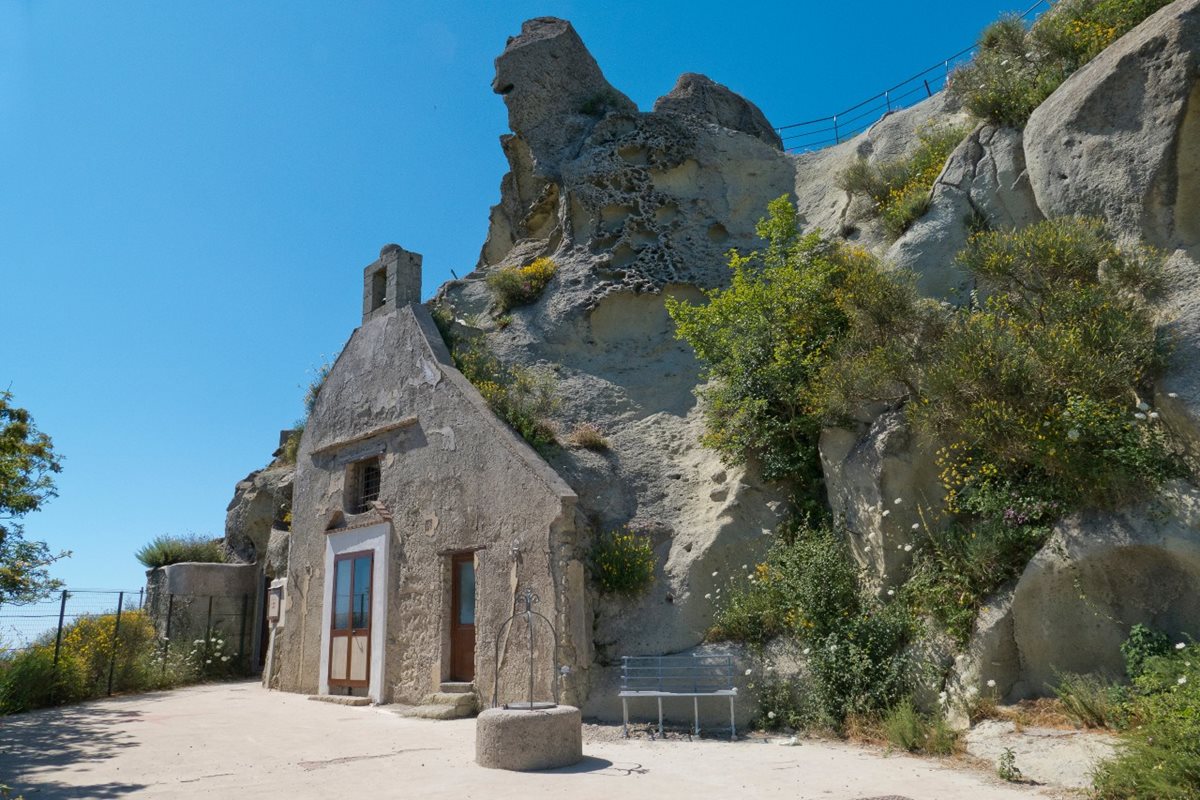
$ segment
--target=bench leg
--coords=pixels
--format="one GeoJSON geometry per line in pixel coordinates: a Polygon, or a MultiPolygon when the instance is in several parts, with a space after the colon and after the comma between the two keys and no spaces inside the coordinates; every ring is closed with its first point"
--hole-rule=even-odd
{"type": "Polygon", "coordinates": [[[658,713],[659,721],[658,728],[659,736],[662,737],[663,733],[663,722],[662,699],[661,697],[657,698],[658,706],[658,713]]]}
{"type": "Polygon", "coordinates": [[[628,729],[628,717],[627,698],[622,697],[623,715],[623,738],[629,738],[628,729]]]}
{"type": "Polygon", "coordinates": [[[735,715],[734,712],[734,697],[730,695],[730,704],[731,726],[731,741],[736,739],[735,715]]]}
{"type": "Polygon", "coordinates": [[[694,730],[693,732],[697,737],[700,733],[700,729],[698,719],[698,698],[694,696],[693,698],[694,704],[694,730]]]}

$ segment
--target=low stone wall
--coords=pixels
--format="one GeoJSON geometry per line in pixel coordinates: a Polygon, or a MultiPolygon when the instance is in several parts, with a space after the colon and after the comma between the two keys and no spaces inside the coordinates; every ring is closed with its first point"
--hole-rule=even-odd
{"type": "Polygon", "coordinates": [[[224,643],[223,650],[247,667],[251,666],[257,604],[258,582],[257,566],[253,564],[226,564],[185,562],[147,571],[146,609],[155,623],[158,634],[168,640],[171,648],[186,646],[202,638],[219,637],[224,643]]]}

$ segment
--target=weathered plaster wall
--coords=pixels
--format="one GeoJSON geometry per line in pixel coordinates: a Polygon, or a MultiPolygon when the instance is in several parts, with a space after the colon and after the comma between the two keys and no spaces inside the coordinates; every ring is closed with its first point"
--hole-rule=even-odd
{"type": "MultiPolygon", "coordinates": [[[[474,550],[476,564],[476,684],[485,702],[490,694],[495,630],[512,612],[517,591],[529,585],[542,597],[538,609],[556,623],[563,646],[558,663],[573,667],[568,689],[585,679],[590,660],[590,612],[586,607],[581,560],[584,547],[575,524],[575,494],[540,457],[496,418],[472,386],[455,370],[426,309],[406,305],[393,313],[372,315],[352,336],[329,374],[306,428],[297,463],[284,625],[275,634],[279,689],[316,693],[321,672],[322,606],[326,591],[326,533],[385,523],[391,532],[385,573],[376,565],[376,591],[386,592],[387,637],[381,701],[419,702],[449,674],[450,553],[474,550]],[[382,469],[381,506],[363,514],[347,514],[343,508],[345,466],[354,461],[380,453],[382,469]]],[[[512,698],[528,677],[513,660],[524,662],[524,645],[512,641],[502,650],[501,699],[512,698]]],[[[538,655],[540,691],[548,694],[553,657],[546,637],[538,655]]]]}

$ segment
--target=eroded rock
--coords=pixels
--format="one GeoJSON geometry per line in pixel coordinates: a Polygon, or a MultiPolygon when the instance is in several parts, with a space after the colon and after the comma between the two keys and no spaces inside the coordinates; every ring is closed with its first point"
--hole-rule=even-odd
{"type": "Polygon", "coordinates": [[[782,143],[779,135],[756,105],[721,84],[717,83],[706,76],[694,73],[684,73],[678,79],[672,91],[656,100],[652,109],[657,113],[689,116],[730,129],[747,133],[777,148],[782,149],[782,143]]]}

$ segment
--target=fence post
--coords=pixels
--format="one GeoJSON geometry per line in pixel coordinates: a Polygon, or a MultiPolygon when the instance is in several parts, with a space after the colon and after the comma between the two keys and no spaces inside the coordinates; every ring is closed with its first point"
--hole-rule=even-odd
{"type": "Polygon", "coordinates": [[[162,661],[162,675],[165,675],[167,667],[167,657],[170,644],[172,613],[173,614],[174,593],[170,593],[168,597],[168,605],[163,646],[162,661]]]}
{"type": "Polygon", "coordinates": [[[833,122],[835,134],[835,143],[840,143],[840,135],[838,129],[838,122],[837,117],[835,114],[833,117],[833,122]]]}
{"type": "Polygon", "coordinates": [[[927,79],[923,80],[925,87],[927,91],[927,96],[932,97],[932,91],[930,87],[929,83],[927,79]]]}
{"type": "Polygon", "coordinates": [[[61,594],[60,607],[60,612],[58,618],[56,641],[53,663],[56,670],[59,660],[60,654],[65,613],[65,608],[69,592],[64,589],[61,594]]]}
{"type": "Polygon", "coordinates": [[[142,610],[144,607],[144,594],[145,590],[144,587],[139,589],[138,606],[137,605],[138,610],[142,610]]]}
{"type": "Polygon", "coordinates": [[[890,90],[885,92],[885,101],[887,106],[887,110],[890,114],[891,109],[890,100],[890,90]]]}
{"type": "Polygon", "coordinates": [[[249,672],[250,667],[248,651],[246,639],[247,621],[250,595],[248,593],[243,595],[239,640],[239,661],[244,659],[246,668],[249,672]]]}
{"type": "Polygon", "coordinates": [[[114,635],[107,686],[107,695],[111,697],[116,656],[119,645],[119,635],[120,625],[123,603],[124,591],[120,591],[119,596],[118,607],[114,627],[114,635]]]}

